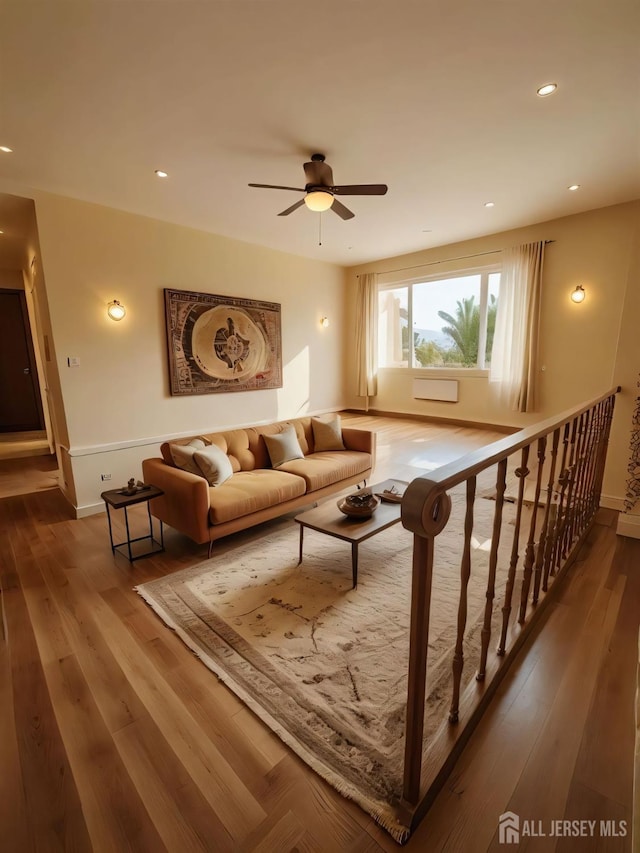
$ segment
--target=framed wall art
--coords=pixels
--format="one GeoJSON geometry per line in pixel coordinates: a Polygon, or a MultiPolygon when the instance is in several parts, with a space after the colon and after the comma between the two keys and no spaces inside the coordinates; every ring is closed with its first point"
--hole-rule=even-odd
{"type": "Polygon", "coordinates": [[[277,303],[188,291],[164,289],[170,384],[171,395],[190,395],[281,388],[282,379],[281,306],[277,303]]]}

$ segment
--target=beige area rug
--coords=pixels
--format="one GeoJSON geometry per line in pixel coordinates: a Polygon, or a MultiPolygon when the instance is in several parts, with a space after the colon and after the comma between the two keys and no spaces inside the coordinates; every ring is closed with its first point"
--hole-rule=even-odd
{"type": "MultiPolygon", "coordinates": [[[[351,550],[349,544],[310,530],[305,531],[304,562],[298,567],[298,525],[292,525],[194,567],[137,587],[139,594],[223,682],[317,773],[374,817],[400,843],[408,838],[408,828],[397,821],[395,807],[401,797],[408,655],[412,536],[399,523],[360,545],[358,589],[351,590],[351,550]]],[[[454,494],[451,521],[436,542],[436,564],[431,611],[428,688],[425,716],[425,745],[446,721],[451,698],[450,679],[459,598],[464,500],[454,494]]],[[[463,684],[474,678],[478,659],[481,620],[484,608],[494,501],[477,500],[463,684]]],[[[507,520],[514,507],[506,505],[497,589],[503,591],[514,528],[507,520]]],[[[496,595],[490,654],[495,651],[502,599],[496,595]]]]}

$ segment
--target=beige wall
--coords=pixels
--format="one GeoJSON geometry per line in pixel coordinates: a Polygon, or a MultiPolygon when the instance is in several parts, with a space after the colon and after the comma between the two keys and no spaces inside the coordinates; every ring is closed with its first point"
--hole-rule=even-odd
{"type": "MultiPolygon", "coordinates": [[[[616,412],[609,444],[607,473],[604,486],[605,492],[618,493],[624,497],[628,475],[627,466],[630,455],[630,448],[632,417],[636,399],[640,393],[640,219],[637,223],[629,265],[628,283],[616,356],[614,380],[622,389],[616,400],[616,412]]],[[[618,530],[626,534],[640,538],[640,506],[636,505],[630,516],[620,516],[618,530]]]]}
{"type": "Polygon", "coordinates": [[[141,475],[139,460],[156,453],[161,438],[341,408],[345,403],[345,355],[343,343],[345,297],[344,272],[340,267],[285,254],[206,233],[62,197],[35,192],[39,237],[68,434],[68,453],[79,514],[102,508],[99,492],[141,475]],[[166,287],[274,301],[282,304],[283,367],[283,389],[174,398],[169,394],[163,292],[166,287]],[[107,319],[106,304],[116,297],[127,307],[127,317],[119,323],[107,319]],[[327,315],[332,323],[327,329],[320,328],[320,317],[327,315]],[[111,485],[100,482],[100,473],[112,473],[111,485]],[[81,366],[69,368],[67,357],[78,357],[81,366]]]}
{"type": "MultiPolygon", "coordinates": [[[[436,262],[456,257],[495,251],[507,246],[539,240],[554,240],[546,247],[541,316],[540,373],[538,412],[524,415],[512,412],[498,401],[495,387],[485,377],[461,378],[458,404],[412,400],[411,381],[413,375],[424,375],[424,371],[382,370],[379,377],[379,394],[369,402],[374,409],[521,427],[550,416],[605,392],[614,384],[623,383],[625,396],[634,392],[628,386],[634,371],[640,369],[640,337],[629,316],[638,317],[638,279],[629,266],[637,250],[640,202],[633,202],[560,219],[360,266],[349,270],[348,323],[354,322],[356,275],[362,272],[389,272],[410,267],[405,274],[412,277],[420,274],[420,264],[430,274],[438,270],[436,262]],[[578,283],[585,287],[588,296],[580,306],[571,302],[569,295],[578,283]],[[624,336],[624,350],[618,358],[618,341],[623,315],[629,326],[624,336]]],[[[623,448],[612,455],[603,490],[615,502],[624,494],[623,448]]],[[[364,400],[356,395],[355,376],[351,376],[348,389],[350,406],[362,407],[364,400]]],[[[621,443],[621,415],[617,415],[613,440],[621,443]]],[[[476,264],[483,258],[459,260],[459,269],[476,264]]]]}

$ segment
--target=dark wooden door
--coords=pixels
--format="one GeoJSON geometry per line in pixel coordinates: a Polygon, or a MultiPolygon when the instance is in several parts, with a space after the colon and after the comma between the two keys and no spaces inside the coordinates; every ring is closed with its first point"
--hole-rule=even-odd
{"type": "Polygon", "coordinates": [[[43,419],[34,354],[29,327],[25,296],[23,292],[18,290],[0,290],[0,432],[39,430],[43,428],[43,419]]]}

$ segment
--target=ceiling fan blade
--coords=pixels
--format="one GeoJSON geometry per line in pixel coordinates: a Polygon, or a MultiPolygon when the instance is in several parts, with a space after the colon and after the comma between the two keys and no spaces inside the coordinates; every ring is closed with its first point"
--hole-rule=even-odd
{"type": "Polygon", "coordinates": [[[351,211],[344,205],[336,199],[334,199],[331,209],[340,216],[343,220],[347,220],[352,218],[356,215],[351,211]]]}
{"type": "Polygon", "coordinates": [[[333,176],[331,167],[325,162],[316,160],[304,163],[304,170],[308,185],[317,186],[325,186],[330,187],[333,183],[333,176]]]}
{"type": "Polygon", "coordinates": [[[348,185],[332,186],[331,189],[333,193],[344,195],[383,195],[387,193],[388,189],[387,185],[381,184],[370,184],[368,185],[348,185]]]}
{"type": "Polygon", "coordinates": [[[285,210],[278,214],[278,216],[284,216],[288,215],[300,207],[304,205],[305,202],[303,198],[285,210]]]}
{"type": "Polygon", "coordinates": [[[288,190],[300,192],[305,192],[304,188],[296,188],[285,186],[266,185],[262,184],[252,183],[247,184],[249,187],[264,188],[284,190],[288,190]]]}

